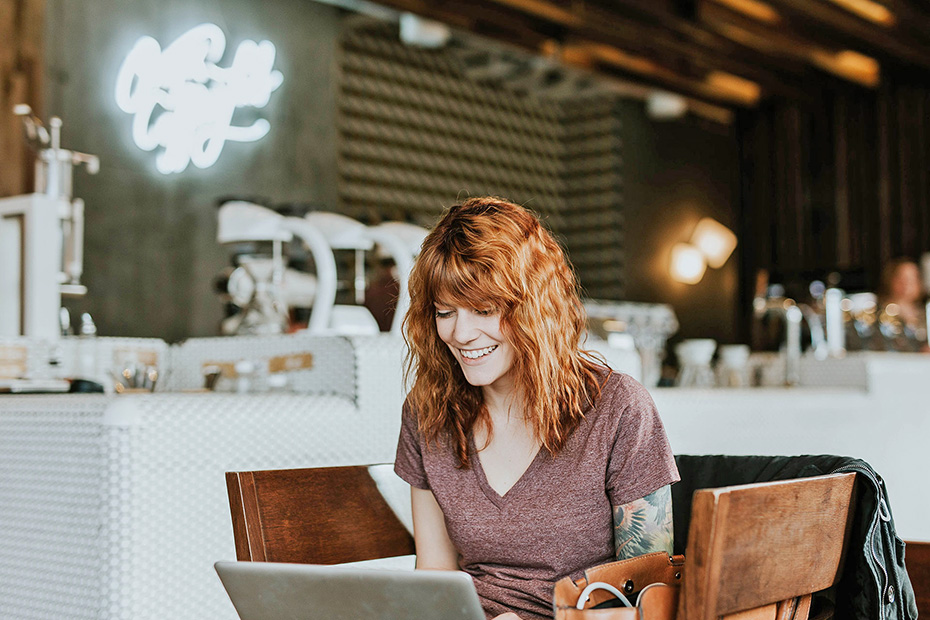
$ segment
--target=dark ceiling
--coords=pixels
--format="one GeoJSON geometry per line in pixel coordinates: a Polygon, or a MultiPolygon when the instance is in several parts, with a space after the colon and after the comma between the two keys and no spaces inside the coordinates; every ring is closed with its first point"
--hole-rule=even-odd
{"type": "Polygon", "coordinates": [[[726,108],[752,108],[771,96],[802,102],[815,99],[822,88],[838,81],[855,83],[863,88],[877,88],[885,71],[930,75],[930,1],[916,0],[379,0],[380,4],[527,49],[571,66],[581,67],[616,80],[659,88],[684,95],[692,100],[726,108]]]}

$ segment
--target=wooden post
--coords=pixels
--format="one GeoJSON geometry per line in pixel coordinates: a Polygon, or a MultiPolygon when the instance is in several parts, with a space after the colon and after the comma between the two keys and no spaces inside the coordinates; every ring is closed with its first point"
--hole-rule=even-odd
{"type": "Polygon", "coordinates": [[[40,117],[44,109],[44,44],[45,0],[0,0],[0,40],[5,42],[0,48],[0,197],[32,192],[33,186],[33,159],[22,138],[21,121],[12,114],[13,106],[20,103],[29,104],[40,117]]]}

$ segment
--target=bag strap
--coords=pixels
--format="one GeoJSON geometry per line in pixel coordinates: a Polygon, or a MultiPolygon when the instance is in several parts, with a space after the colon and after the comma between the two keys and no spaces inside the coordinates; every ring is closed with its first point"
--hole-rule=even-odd
{"type": "Polygon", "coordinates": [[[599,590],[605,590],[609,592],[619,599],[623,603],[625,607],[634,607],[626,596],[615,587],[605,582],[594,582],[587,585],[582,591],[575,606],[577,610],[582,610],[587,602],[592,592],[599,590]]]}
{"type": "Polygon", "coordinates": [[[684,573],[685,556],[681,555],[671,556],[662,551],[592,567],[585,571],[585,583],[600,581],[612,584],[627,594],[631,594],[640,590],[647,585],[653,583],[680,584],[684,573]]]}
{"type": "MultiPolygon", "coordinates": [[[[553,592],[553,608],[575,608],[581,593],[589,584],[600,582],[608,584],[627,595],[634,593],[653,583],[680,584],[683,574],[685,559],[683,555],[671,556],[662,551],[592,567],[586,570],[584,577],[576,581],[567,576],[556,583],[553,592]]],[[[588,597],[595,605],[611,597],[597,587],[588,593],[588,597]]]]}

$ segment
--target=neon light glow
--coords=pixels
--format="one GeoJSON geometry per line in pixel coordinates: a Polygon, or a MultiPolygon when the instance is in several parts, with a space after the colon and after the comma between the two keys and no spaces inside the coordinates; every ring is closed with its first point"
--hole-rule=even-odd
{"type": "Polygon", "coordinates": [[[156,168],[163,174],[179,173],[191,163],[203,170],[217,161],[226,141],[253,142],[265,136],[271,128],[268,120],[258,119],[248,126],[233,125],[233,115],[238,107],[262,108],[269,102],[270,96],[284,81],[281,72],[274,70],[275,48],[271,42],[246,40],[239,45],[229,67],[217,66],[226,50],[226,36],[215,24],[202,24],[193,28],[162,50],[158,42],[152,37],[142,37],[135,44],[121,65],[116,81],[115,98],[120,109],[133,115],[132,134],[135,145],[146,151],[164,148],[156,157],[156,168]]]}

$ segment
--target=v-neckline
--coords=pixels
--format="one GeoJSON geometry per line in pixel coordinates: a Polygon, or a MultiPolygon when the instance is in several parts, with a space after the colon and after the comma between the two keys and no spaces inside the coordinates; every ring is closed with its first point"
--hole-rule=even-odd
{"type": "Polygon", "coordinates": [[[543,445],[539,447],[533,459],[520,476],[503,495],[499,494],[490,484],[485,473],[475,441],[471,435],[469,442],[473,457],[472,466],[478,485],[491,502],[500,509],[509,500],[520,487],[525,485],[529,476],[538,466],[543,459],[545,451],[543,445]]]}

